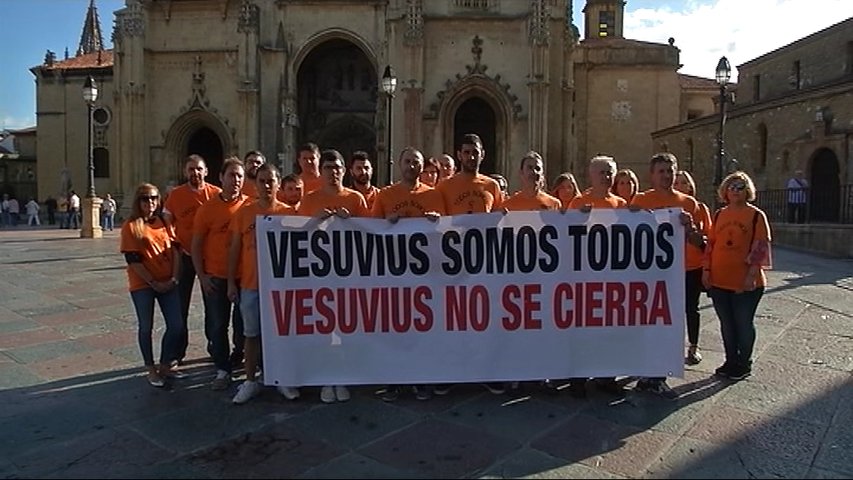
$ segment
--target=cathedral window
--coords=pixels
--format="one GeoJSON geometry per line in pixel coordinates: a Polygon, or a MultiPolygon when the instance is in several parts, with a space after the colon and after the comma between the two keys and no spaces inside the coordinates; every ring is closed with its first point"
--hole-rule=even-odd
{"type": "Polygon", "coordinates": [[[608,10],[601,10],[599,14],[598,37],[607,37],[615,35],[615,12],[608,10]]]}

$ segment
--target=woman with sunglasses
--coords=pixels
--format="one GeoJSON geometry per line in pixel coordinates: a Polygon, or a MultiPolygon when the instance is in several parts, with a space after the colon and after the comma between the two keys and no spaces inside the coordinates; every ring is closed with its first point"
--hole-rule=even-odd
{"type": "Polygon", "coordinates": [[[715,371],[715,375],[735,380],[743,379],[751,375],[752,357],[756,334],[754,323],[755,314],[766,285],[765,269],[771,267],[770,230],[765,213],[750,203],[756,199],[755,187],[751,179],[746,173],[739,171],[726,176],[718,190],[719,199],[726,205],[715,213],[710,236],[703,264],[702,282],[708,290],[720,322],[726,362],[715,371]]]}
{"type": "Polygon", "coordinates": [[[136,189],[129,219],[122,225],[120,250],[126,258],[130,294],[138,320],[138,340],[144,363],[148,371],[147,379],[150,385],[160,388],[164,386],[170,363],[177,358],[180,339],[184,333],[177,282],[180,271],[180,253],[173,230],[165,224],[160,214],[160,196],[157,187],[144,182],[136,189]],[[155,299],[159,304],[167,327],[161,342],[159,364],[155,364],[153,355],[152,338],[155,299]]]}

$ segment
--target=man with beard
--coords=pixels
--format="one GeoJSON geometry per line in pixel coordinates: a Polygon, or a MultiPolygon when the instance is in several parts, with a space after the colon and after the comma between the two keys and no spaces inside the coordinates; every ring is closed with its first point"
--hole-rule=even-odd
{"type": "Polygon", "coordinates": [[[184,332],[180,340],[177,358],[181,360],[185,357],[188,344],[188,333],[187,326],[189,309],[196,273],[191,256],[191,250],[194,220],[196,212],[201,205],[220,193],[220,188],[205,181],[208,171],[205,161],[201,156],[194,154],[188,157],[184,167],[184,171],[187,182],[173,189],[169,194],[164,204],[163,211],[164,220],[174,228],[178,242],[181,247],[181,266],[178,281],[183,327],[181,331],[184,332]]]}
{"type": "Polygon", "coordinates": [[[289,174],[281,179],[281,187],[277,195],[277,199],[290,206],[296,208],[301,201],[304,187],[302,179],[297,174],[289,174]]]}
{"type": "Polygon", "coordinates": [[[502,206],[507,211],[525,211],[558,210],[562,208],[561,202],[544,191],[544,163],[540,153],[531,150],[522,158],[520,172],[521,189],[505,201],[502,206]]]}
{"type": "Polygon", "coordinates": [[[256,184],[256,179],[258,168],[266,162],[264,155],[258,151],[250,151],[244,156],[245,175],[245,179],[242,190],[242,194],[246,196],[249,202],[253,202],[258,196],[256,184]]]}
{"type": "Polygon", "coordinates": [[[229,230],[231,221],[248,198],[241,193],[244,180],[244,167],[242,161],[235,156],[224,161],[220,178],[223,187],[221,192],[212,198],[198,209],[193,227],[192,254],[193,263],[197,272],[202,291],[204,303],[204,323],[209,352],[217,369],[217,374],[211,385],[213,390],[225,390],[230,384],[233,365],[228,338],[229,324],[233,322],[234,337],[242,353],[244,344],[242,319],[238,306],[234,304],[228,296],[228,250],[231,237],[229,230]]]}
{"type": "Polygon", "coordinates": [[[446,212],[450,215],[491,212],[501,206],[502,194],[498,183],[493,179],[478,172],[486,153],[480,138],[477,134],[465,134],[463,138],[460,148],[457,154],[460,160],[461,171],[453,176],[439,183],[436,188],[444,196],[446,212]]]}
{"type": "Polygon", "coordinates": [[[371,162],[368,157],[367,153],[363,151],[357,151],[352,154],[350,166],[350,172],[353,182],[353,188],[364,196],[368,209],[372,208],[379,189],[371,184],[372,175],[373,171],[371,162]]]}

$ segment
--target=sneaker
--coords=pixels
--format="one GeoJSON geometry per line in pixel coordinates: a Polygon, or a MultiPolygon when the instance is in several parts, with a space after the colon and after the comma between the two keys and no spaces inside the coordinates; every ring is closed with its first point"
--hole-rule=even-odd
{"type": "Polygon", "coordinates": [[[679,394],[669,387],[665,380],[661,380],[648,384],[646,389],[650,392],[656,394],[665,398],[669,400],[675,400],[679,398],[679,394]]]}
{"type": "Polygon", "coordinates": [[[334,394],[338,402],[345,402],[351,399],[349,389],[345,386],[334,386],[334,394]]]}
{"type": "Polygon", "coordinates": [[[687,354],[685,358],[685,365],[695,365],[699,364],[702,360],[702,356],[698,351],[698,346],[692,344],[688,349],[687,354]]]}
{"type": "Polygon", "coordinates": [[[335,389],[331,386],[322,386],[320,393],[320,398],[323,403],[334,403],[336,400],[335,389]]]}
{"type": "Polygon", "coordinates": [[[450,384],[438,384],[434,386],[433,393],[436,395],[442,396],[447,395],[452,387],[452,385],[450,384]]]}
{"type": "Polygon", "coordinates": [[[430,385],[414,385],[413,388],[416,399],[420,401],[426,401],[432,399],[432,389],[430,385]]]}
{"type": "Polygon", "coordinates": [[[714,374],[719,377],[728,378],[730,377],[735,366],[727,362],[722,365],[716,369],[714,374]]]}
{"type": "Polygon", "coordinates": [[[751,368],[741,367],[743,368],[734,368],[729,371],[728,378],[734,381],[739,381],[745,379],[751,375],[751,368]]]}
{"type": "Polygon", "coordinates": [[[397,400],[401,392],[399,387],[395,385],[388,385],[380,395],[380,399],[386,402],[393,402],[397,400]]]}
{"type": "Polygon", "coordinates": [[[219,391],[227,389],[230,385],[232,379],[230,373],[224,370],[217,370],[216,378],[212,381],[211,386],[212,390],[219,391]]]}
{"type": "Polygon", "coordinates": [[[625,392],[624,388],[617,382],[615,378],[596,378],[595,381],[596,388],[606,393],[614,395],[623,395],[625,392]]]}
{"type": "Polygon", "coordinates": [[[295,400],[299,398],[300,394],[299,390],[295,387],[279,386],[277,388],[278,392],[288,400],[295,400]]]}
{"type": "Polygon", "coordinates": [[[492,382],[490,383],[483,383],[482,385],[491,393],[495,395],[500,395],[505,393],[505,388],[503,383],[492,382]]]}
{"type": "Polygon", "coordinates": [[[233,398],[233,403],[239,405],[243,404],[259,394],[261,390],[261,386],[258,382],[246,380],[240,386],[236,394],[233,398]]]}
{"type": "Polygon", "coordinates": [[[156,388],[162,388],[165,386],[165,382],[163,378],[158,373],[154,372],[149,372],[147,375],[147,380],[150,385],[156,388]]]}

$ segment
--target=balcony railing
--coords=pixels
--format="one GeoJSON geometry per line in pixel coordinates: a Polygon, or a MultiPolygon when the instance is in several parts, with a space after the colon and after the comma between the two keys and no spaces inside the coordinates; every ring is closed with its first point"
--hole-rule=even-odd
{"type": "Polygon", "coordinates": [[[789,203],[789,201],[798,198],[796,194],[785,189],[758,191],[756,205],[765,212],[770,222],[783,223],[830,223],[853,224],[853,184],[847,184],[834,189],[818,188],[806,188],[802,197],[806,200],[805,204],[789,203]]]}

